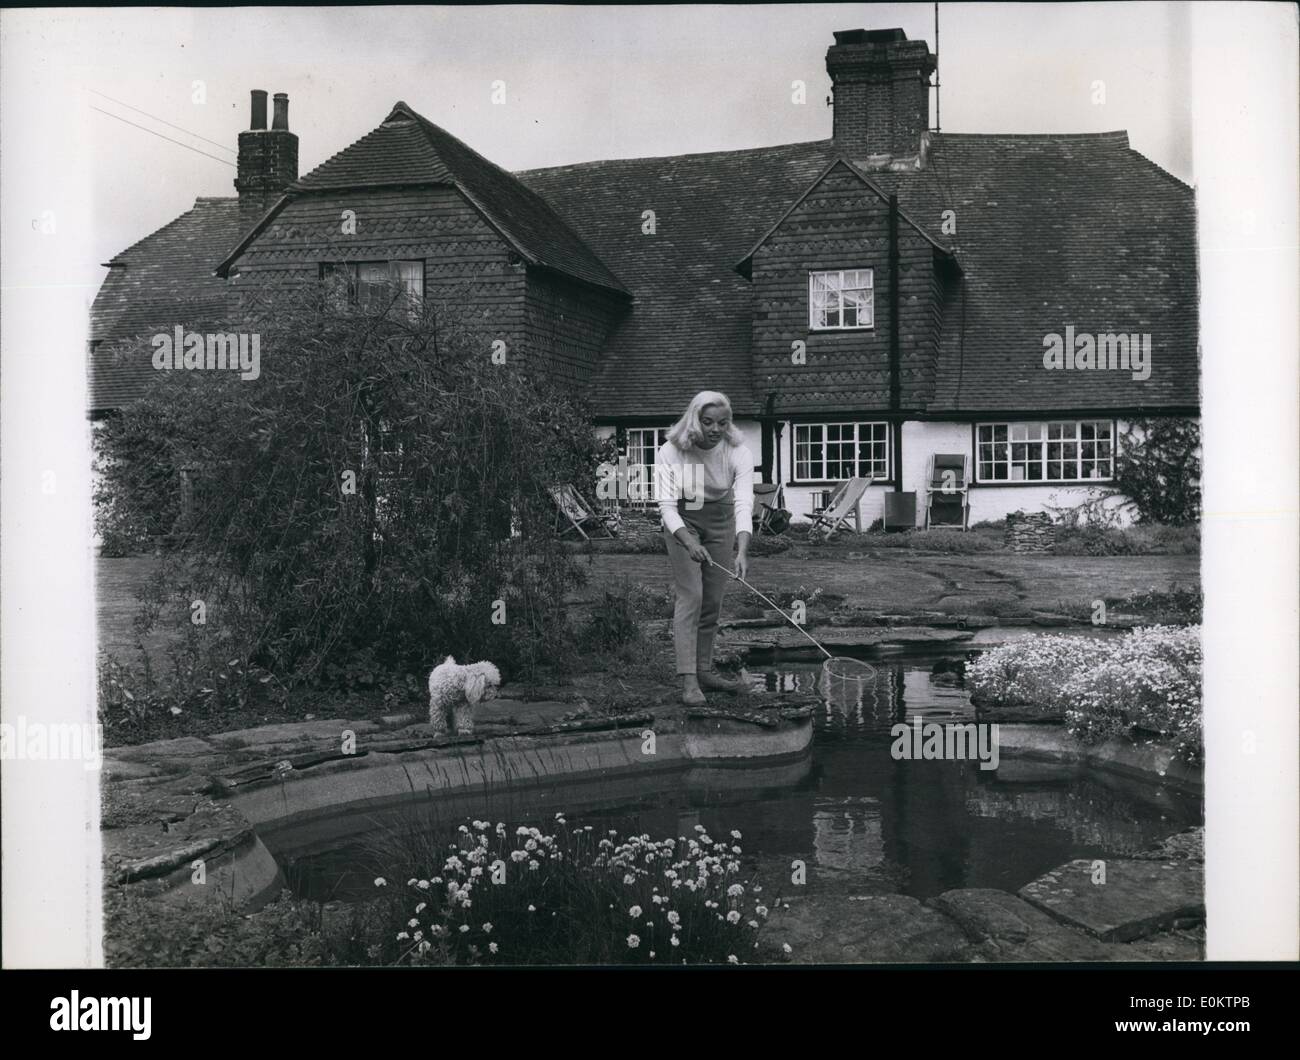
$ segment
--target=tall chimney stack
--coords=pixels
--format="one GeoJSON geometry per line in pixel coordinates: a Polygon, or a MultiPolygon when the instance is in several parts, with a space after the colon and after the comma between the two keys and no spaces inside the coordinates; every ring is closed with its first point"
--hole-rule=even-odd
{"type": "Polygon", "coordinates": [[[288,131],[288,96],[284,93],[276,93],[273,98],[274,106],[272,129],[288,131]]]}
{"type": "Polygon", "coordinates": [[[871,30],[859,29],[835,32],[835,44],[827,50],[826,64],[833,86],[833,142],[849,158],[864,161],[870,156],[888,156],[893,159],[916,157],[922,152],[922,138],[929,126],[929,78],[936,68],[936,60],[923,40],[909,41],[903,29],[871,30]]]}
{"type": "Polygon", "coordinates": [[[237,176],[234,183],[238,194],[241,216],[246,224],[250,224],[269,208],[287,186],[298,177],[298,137],[288,129],[288,96],[283,93],[275,93],[272,126],[267,129],[267,93],[263,90],[251,90],[250,129],[238,135],[237,176]]]}
{"type": "Polygon", "coordinates": [[[265,130],[267,126],[267,93],[263,90],[251,90],[251,115],[250,130],[265,130]]]}

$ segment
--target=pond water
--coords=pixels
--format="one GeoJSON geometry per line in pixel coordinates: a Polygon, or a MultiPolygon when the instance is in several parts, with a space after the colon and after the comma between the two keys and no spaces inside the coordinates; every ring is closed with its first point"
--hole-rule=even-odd
{"type": "MultiPolygon", "coordinates": [[[[1200,796],[1065,765],[1003,757],[996,771],[981,769],[979,761],[894,760],[889,729],[897,722],[972,722],[975,714],[963,685],[966,652],[875,661],[875,679],[847,703],[819,706],[812,752],[796,762],[753,767],[692,768],[684,779],[604,787],[545,788],[528,798],[525,808],[484,805],[468,812],[486,819],[545,827],[561,809],[573,824],[662,837],[687,835],[697,823],[716,836],[740,830],[747,869],[788,890],[792,861],[807,865],[807,893],[904,894],[923,899],[953,888],[986,887],[1014,890],[1066,860],[1126,856],[1203,820],[1200,796]]],[[[291,889],[304,897],[345,899],[373,893],[373,878],[383,872],[368,841],[354,841],[279,857],[291,889]]],[[[756,688],[816,694],[818,663],[779,663],[748,670],[756,688]]],[[[375,826],[413,828],[424,808],[375,820],[375,826]]]]}

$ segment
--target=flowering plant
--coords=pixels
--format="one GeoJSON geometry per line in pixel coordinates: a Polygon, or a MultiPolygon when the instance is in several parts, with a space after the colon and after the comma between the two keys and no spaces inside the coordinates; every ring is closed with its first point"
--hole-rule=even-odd
{"type": "Polygon", "coordinates": [[[1131,635],[1103,639],[1072,636],[1029,637],[988,651],[968,666],[965,677],[975,699],[996,705],[1029,704],[1063,717],[1070,733],[1086,743],[1096,743],[1115,736],[1152,737],[1169,744],[1184,760],[1199,761],[1203,753],[1201,718],[1201,683],[1202,653],[1199,626],[1176,627],[1155,626],[1136,629],[1131,635]]]}
{"type": "Polygon", "coordinates": [[[769,911],[760,886],[741,878],[739,831],[719,840],[698,824],[693,835],[654,840],[647,834],[620,836],[614,829],[601,834],[589,826],[572,826],[560,814],[549,830],[481,821],[462,826],[425,875],[408,879],[409,902],[401,909],[394,939],[397,963],[644,964],[737,963],[758,948],[758,936],[769,911]]]}

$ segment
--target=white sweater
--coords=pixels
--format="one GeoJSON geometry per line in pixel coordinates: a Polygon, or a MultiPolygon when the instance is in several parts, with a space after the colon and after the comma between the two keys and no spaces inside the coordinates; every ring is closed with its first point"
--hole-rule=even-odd
{"type": "Polygon", "coordinates": [[[658,504],[665,527],[673,534],[686,523],[677,509],[677,501],[685,495],[688,510],[700,500],[717,501],[733,495],[736,532],[752,533],[753,493],[753,459],[751,451],[743,444],[733,447],[723,439],[711,450],[693,449],[684,453],[670,442],[665,442],[656,454],[655,475],[658,504]]]}

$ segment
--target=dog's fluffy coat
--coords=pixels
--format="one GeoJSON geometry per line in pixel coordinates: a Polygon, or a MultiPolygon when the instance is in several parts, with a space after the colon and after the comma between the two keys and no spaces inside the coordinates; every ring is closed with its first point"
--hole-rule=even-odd
{"type": "Polygon", "coordinates": [[[474,708],[480,701],[495,699],[501,682],[500,673],[494,664],[485,661],[459,666],[451,655],[445,661],[431,671],[428,681],[430,699],[429,708],[429,723],[438,732],[454,731],[460,735],[472,734],[474,725],[474,708]]]}

